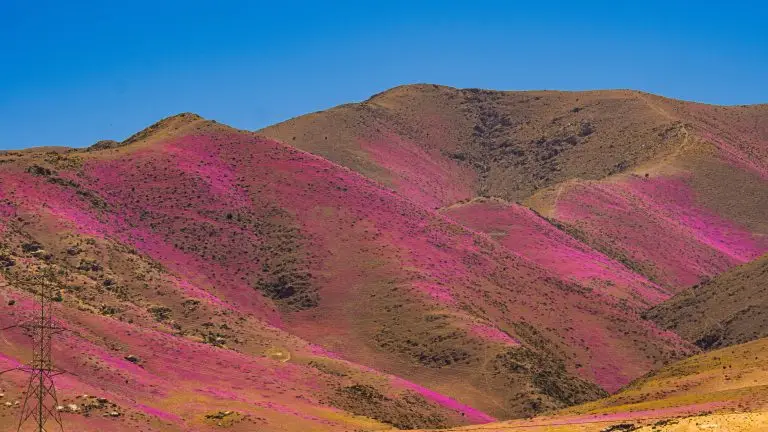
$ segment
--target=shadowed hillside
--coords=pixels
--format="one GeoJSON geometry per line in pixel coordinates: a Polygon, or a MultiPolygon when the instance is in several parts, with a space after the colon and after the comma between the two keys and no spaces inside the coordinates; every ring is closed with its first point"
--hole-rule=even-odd
{"type": "Polygon", "coordinates": [[[756,260],[730,270],[709,281],[693,286],[647,312],[646,316],[663,327],[671,329],[687,340],[705,349],[722,347],[745,342],[768,336],[768,254],[756,260]]]}
{"type": "Polygon", "coordinates": [[[591,432],[610,431],[675,432],[713,430],[745,432],[761,431],[768,427],[768,388],[766,379],[768,375],[768,338],[701,354],[673,364],[634,382],[616,394],[600,400],[530,419],[470,426],[451,430],[462,431],[512,432],[522,430],[537,432],[591,432]]]}

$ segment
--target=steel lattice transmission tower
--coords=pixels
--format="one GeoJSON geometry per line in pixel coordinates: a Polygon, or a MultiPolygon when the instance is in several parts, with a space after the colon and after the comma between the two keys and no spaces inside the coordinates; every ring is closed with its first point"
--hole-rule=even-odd
{"type": "Polygon", "coordinates": [[[58,409],[59,405],[53,378],[65,372],[55,369],[52,360],[52,337],[66,329],[56,325],[53,319],[53,309],[54,295],[58,296],[58,289],[50,269],[45,268],[33,280],[36,289],[40,308],[38,316],[28,322],[3,329],[19,328],[26,329],[33,341],[33,358],[27,365],[1,372],[21,371],[26,372],[30,375],[21,411],[17,430],[21,432],[26,425],[33,424],[36,432],[51,432],[55,430],[63,432],[63,426],[60,413],[58,409]],[[52,427],[46,426],[50,423],[55,423],[52,427]]]}

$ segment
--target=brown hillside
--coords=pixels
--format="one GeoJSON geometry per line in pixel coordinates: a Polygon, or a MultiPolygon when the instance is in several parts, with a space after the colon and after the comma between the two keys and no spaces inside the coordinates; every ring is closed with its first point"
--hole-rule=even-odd
{"type": "MultiPolygon", "coordinates": [[[[300,117],[263,129],[262,133],[325,157],[389,184],[408,179],[393,160],[377,160],[373,147],[394,138],[409,142],[425,154],[444,163],[472,169],[475,180],[472,195],[498,196],[511,201],[521,201],[537,190],[572,178],[599,179],[625,170],[672,150],[683,140],[682,124],[664,115],[650,105],[643,94],[633,91],[558,92],[554,91],[520,92],[505,92],[474,89],[458,89],[434,85],[413,85],[395,88],[379,94],[362,103],[345,105],[322,112],[300,117]]],[[[460,171],[450,181],[460,180],[460,171]]]]}
{"type": "Polygon", "coordinates": [[[687,340],[704,348],[717,348],[750,341],[768,335],[768,254],[754,261],[735,268],[707,282],[694,286],[650,310],[646,316],[665,328],[671,329],[687,340]]]}
{"type": "Polygon", "coordinates": [[[768,412],[765,407],[768,400],[768,387],[764,384],[768,373],[767,355],[768,339],[764,338],[748,343],[736,345],[696,355],[684,360],[673,363],[634,382],[617,393],[603,399],[533,418],[455,428],[450,431],[481,432],[599,432],[622,431],[651,432],[683,432],[702,431],[753,432],[768,430],[768,412]]]}
{"type": "Polygon", "coordinates": [[[506,92],[424,85],[400,86],[376,95],[363,103],[349,104],[299,117],[264,129],[259,132],[324,157],[376,180],[426,208],[441,208],[479,196],[491,196],[521,202],[553,221],[557,227],[674,293],[753,259],[768,250],[768,220],[764,217],[768,204],[768,106],[724,107],[673,100],[641,92],[624,90],[573,92],[542,91],[506,92]]]}

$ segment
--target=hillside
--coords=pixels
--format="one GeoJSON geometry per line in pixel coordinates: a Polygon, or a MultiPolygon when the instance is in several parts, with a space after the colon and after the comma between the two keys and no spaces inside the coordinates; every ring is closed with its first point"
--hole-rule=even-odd
{"type": "Polygon", "coordinates": [[[259,132],[322,156],[376,180],[427,208],[441,208],[479,196],[495,197],[511,202],[521,202],[560,224],[562,228],[592,247],[674,293],[756,257],[768,249],[768,227],[763,214],[768,205],[768,154],[768,107],[720,107],[672,100],[636,91],[542,92],[505,92],[426,85],[396,87],[358,104],[350,104],[303,116],[264,129],[259,132]],[[659,246],[659,237],[668,240],[659,246]]]}
{"type": "Polygon", "coordinates": [[[754,261],[732,269],[710,280],[694,286],[649,310],[645,316],[662,326],[672,330],[687,340],[705,349],[722,347],[746,342],[759,338],[768,336],[768,254],[754,261]]]}
{"type": "Polygon", "coordinates": [[[768,339],[764,339],[700,354],[668,366],[635,382],[616,394],[603,399],[532,419],[477,425],[451,430],[460,431],[510,432],[522,430],[537,432],[558,432],[562,431],[587,432],[603,431],[613,426],[617,430],[652,431],[663,432],[709,430],[738,431],[749,432],[763,430],[768,426],[768,388],[766,379],[768,375],[768,339]],[[618,425],[631,425],[635,428],[620,429],[618,425]]]}
{"type": "MultiPolygon", "coordinates": [[[[59,378],[60,396],[81,408],[64,416],[72,427],[117,430],[213,430],[224,425],[234,430],[357,431],[454,427],[536,415],[600,399],[650,372],[699,352],[698,346],[642,316],[688,287],[750,261],[768,251],[765,108],[761,106],[724,108],[673,101],[637,92],[500,92],[421,85],[395,88],[364,101],[297,118],[254,133],[235,129],[186,113],[164,119],[121,142],[104,140],[84,150],[47,148],[0,154],[0,328],[29,318],[35,309],[33,278],[45,270],[58,290],[56,312],[62,324],[76,330],[56,340],[56,364],[74,374],[59,378]]],[[[0,371],[31,358],[29,338],[17,330],[0,335],[0,371]]],[[[0,405],[0,425],[17,413],[22,373],[0,375],[0,392],[10,405],[0,405]]]]}
{"type": "Polygon", "coordinates": [[[506,92],[427,85],[414,85],[395,88],[374,96],[362,103],[345,105],[322,112],[296,118],[264,129],[262,133],[323,156],[392,186],[411,198],[445,206],[466,197],[478,195],[499,197],[511,201],[522,201],[538,190],[572,178],[599,179],[637,165],[674,148],[682,139],[678,125],[653,110],[640,94],[628,91],[568,92],[506,92]]]}
{"type": "Polygon", "coordinates": [[[487,234],[497,242],[512,252],[548,269],[570,281],[576,282],[596,291],[601,291],[620,298],[628,305],[641,310],[658,303],[668,298],[668,292],[661,287],[629,269],[620,262],[610,258],[570,235],[550,220],[545,219],[533,211],[523,206],[498,199],[479,198],[444,208],[440,212],[466,226],[487,234]]]}
{"type": "MultiPolygon", "coordinates": [[[[61,366],[76,373],[59,391],[67,401],[84,392],[114,399],[126,414],[114,421],[129,429],[135,421],[181,429],[206,426],[206,416],[229,410],[265,425],[289,423],[343,430],[384,423],[404,427],[447,426],[521,416],[597,398],[653,368],[692,352],[691,346],[640,318],[639,311],[661,299],[640,277],[613,290],[596,290],[508,251],[489,238],[419,206],[346,169],[280,143],[191,116],[167,120],[144,131],[134,142],[92,151],[7,153],[0,167],[3,275],[3,324],[14,323],[33,309],[31,278],[41,266],[50,267],[61,290],[60,317],[83,336],[63,338],[56,355],[61,366]],[[246,384],[252,393],[227,393],[246,384]],[[206,402],[190,406],[183,401],[202,397],[206,402]],[[302,407],[284,408],[299,396],[302,407]]],[[[8,366],[29,356],[28,339],[12,333],[1,350],[8,366]]]]}

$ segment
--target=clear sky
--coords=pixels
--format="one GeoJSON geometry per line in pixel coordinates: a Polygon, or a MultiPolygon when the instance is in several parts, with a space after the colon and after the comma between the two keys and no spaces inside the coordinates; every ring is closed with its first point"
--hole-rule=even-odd
{"type": "Polygon", "coordinates": [[[188,111],[240,128],[255,129],[298,115],[364,99],[377,92],[401,84],[421,82],[507,90],[544,89],[572,90],[618,88],[638,89],[677,98],[720,104],[768,103],[768,7],[759,2],[721,1],[512,1],[352,1],[348,2],[224,1],[0,0],[0,149],[48,145],[87,146],[100,139],[122,139],[165,116],[188,111]]]}

